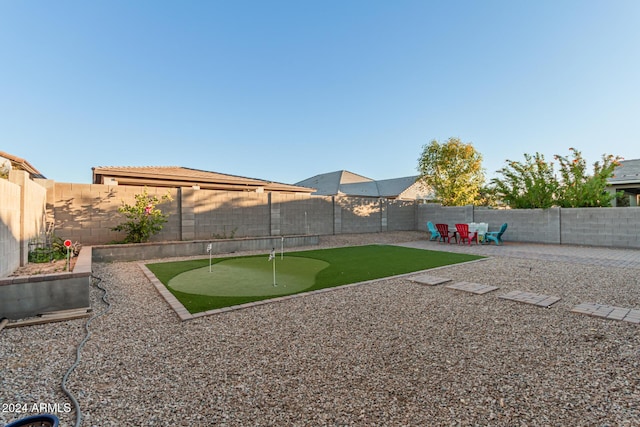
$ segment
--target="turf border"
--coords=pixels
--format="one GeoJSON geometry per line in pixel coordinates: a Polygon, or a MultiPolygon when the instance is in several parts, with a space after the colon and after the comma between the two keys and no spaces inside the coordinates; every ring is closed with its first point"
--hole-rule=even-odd
{"type": "Polygon", "coordinates": [[[457,266],[484,261],[491,259],[491,256],[454,264],[435,267],[429,269],[380,278],[359,282],[298,293],[231,306],[191,314],[184,306],[151,271],[146,267],[145,263],[137,263],[140,268],[156,289],[182,321],[191,320],[202,317],[255,307],[262,305],[285,301],[292,299],[350,288],[387,280],[413,276],[422,274],[445,268],[449,268],[453,265],[457,266]]]}

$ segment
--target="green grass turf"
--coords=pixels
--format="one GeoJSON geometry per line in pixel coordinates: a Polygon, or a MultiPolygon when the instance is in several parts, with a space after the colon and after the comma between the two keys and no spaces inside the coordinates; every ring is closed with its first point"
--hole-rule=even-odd
{"type": "Polygon", "coordinates": [[[283,259],[276,257],[276,286],[274,286],[273,263],[268,261],[268,257],[251,257],[235,258],[223,260],[213,265],[210,272],[209,266],[193,269],[179,274],[170,279],[168,284],[172,289],[182,292],[202,295],[231,297],[236,296],[259,296],[284,295],[302,291],[313,286],[318,272],[330,266],[327,262],[310,258],[288,256],[283,259]]]}
{"type": "Polygon", "coordinates": [[[470,261],[484,257],[463,254],[416,249],[386,245],[369,245],[350,247],[285,253],[283,261],[277,254],[276,265],[278,286],[273,288],[272,263],[267,261],[267,255],[213,259],[212,273],[208,273],[209,259],[147,264],[147,266],[156,276],[181,302],[191,313],[195,313],[304,291],[309,291],[429,269],[436,267],[470,261]],[[301,259],[288,264],[289,258],[300,258],[304,260],[314,260],[326,263],[323,268],[305,266],[301,259]],[[214,272],[219,267],[228,270],[218,277],[214,272]],[[226,277],[228,283],[225,287],[218,284],[226,277]],[[239,290],[243,284],[254,291],[239,290]],[[178,289],[174,289],[171,284],[172,279],[179,279],[175,282],[178,289]],[[213,281],[217,290],[207,290],[213,281]],[[298,266],[287,272],[287,264],[298,266]],[[287,274],[292,276],[291,281],[284,281],[287,274]],[[237,281],[237,277],[244,277],[249,279],[237,281]],[[235,294],[229,290],[234,288],[239,289],[235,294]],[[200,284],[188,285],[190,281],[200,284]],[[205,295],[213,292],[217,295],[205,295]],[[177,277],[186,274],[182,279],[177,277]]]}

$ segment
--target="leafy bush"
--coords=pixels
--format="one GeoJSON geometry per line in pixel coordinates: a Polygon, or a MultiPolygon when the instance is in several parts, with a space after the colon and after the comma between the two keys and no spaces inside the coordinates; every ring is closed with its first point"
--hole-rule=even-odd
{"type": "MultiPolygon", "coordinates": [[[[28,262],[33,263],[45,263],[57,260],[61,260],[67,258],[67,249],[62,238],[55,235],[51,237],[51,243],[45,246],[38,246],[28,252],[28,262]]],[[[78,256],[81,246],[79,242],[74,242],[70,248],[71,256],[78,256]]]]}
{"type": "Polygon", "coordinates": [[[149,195],[146,187],[143,193],[135,195],[136,202],[132,205],[124,203],[117,210],[124,215],[128,219],[123,223],[111,229],[115,231],[123,231],[127,234],[123,242],[126,243],[138,243],[147,242],[154,235],[160,232],[167,221],[168,216],[158,209],[157,206],[162,203],[171,201],[172,199],[168,191],[160,200],[157,196],[149,195]]]}
{"type": "Polygon", "coordinates": [[[553,156],[560,164],[560,179],[556,175],[553,162],[546,162],[543,155],[538,152],[534,155],[524,154],[525,162],[507,160],[508,166],[496,171],[504,177],[491,180],[496,196],[509,206],[516,209],[537,208],[548,208],[553,206],[568,207],[606,207],[611,206],[611,201],[615,196],[606,191],[607,181],[613,174],[614,169],[619,165],[620,157],[611,155],[602,155],[602,160],[593,163],[593,173],[589,175],[586,161],[579,150],[570,147],[571,157],[558,155],[553,156]]]}

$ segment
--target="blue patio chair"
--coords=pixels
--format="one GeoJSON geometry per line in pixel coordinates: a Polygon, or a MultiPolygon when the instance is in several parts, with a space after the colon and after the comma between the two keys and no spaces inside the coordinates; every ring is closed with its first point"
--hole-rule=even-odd
{"type": "Polygon", "coordinates": [[[431,233],[431,236],[429,240],[431,240],[432,241],[440,238],[440,234],[434,225],[431,221],[428,221],[427,224],[428,231],[431,233]]]}
{"type": "Polygon", "coordinates": [[[503,241],[502,240],[502,236],[505,231],[506,231],[507,227],[507,223],[503,223],[499,231],[495,232],[489,232],[485,233],[484,238],[484,242],[488,243],[491,241],[495,241],[496,245],[500,245],[503,241]]]}

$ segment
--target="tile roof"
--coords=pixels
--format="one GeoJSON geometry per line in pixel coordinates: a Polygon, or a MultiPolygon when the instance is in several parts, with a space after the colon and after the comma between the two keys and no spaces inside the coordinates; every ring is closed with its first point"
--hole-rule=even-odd
{"type": "Polygon", "coordinates": [[[197,185],[204,189],[212,189],[246,191],[254,191],[262,187],[266,191],[276,191],[306,193],[311,193],[315,189],[265,180],[177,166],[147,166],[143,167],[127,166],[100,166],[93,168],[93,183],[104,183],[104,177],[114,178],[119,184],[130,185],[148,185],[174,187],[197,185]]]}
{"type": "Polygon", "coordinates": [[[45,179],[47,178],[43,175],[34,167],[26,160],[17,156],[1,151],[0,152],[0,157],[3,157],[11,161],[13,167],[17,169],[26,171],[30,174],[31,178],[40,178],[45,179]]]}

